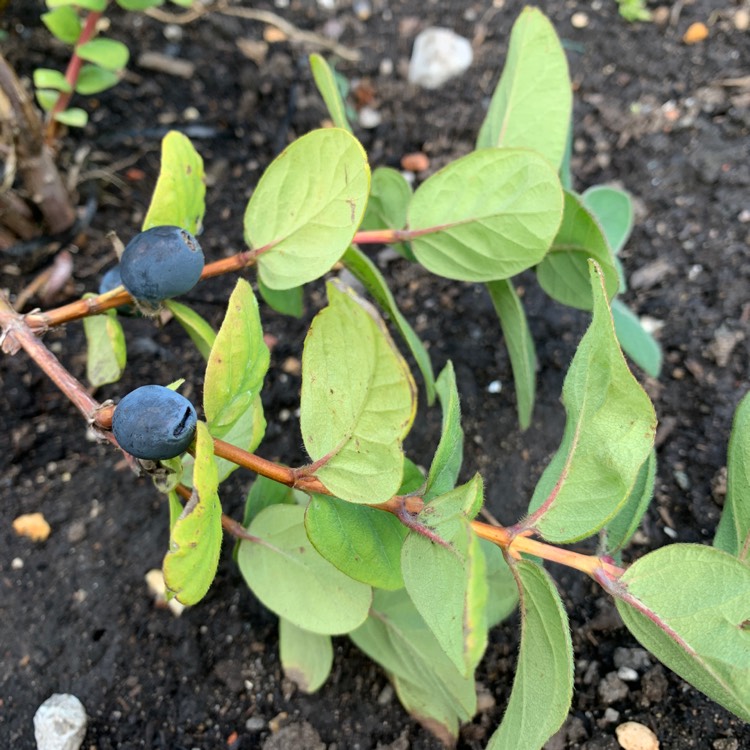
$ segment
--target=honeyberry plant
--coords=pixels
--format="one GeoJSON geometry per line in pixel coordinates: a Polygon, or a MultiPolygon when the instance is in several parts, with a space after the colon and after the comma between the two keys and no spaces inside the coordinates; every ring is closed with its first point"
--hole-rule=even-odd
{"type": "MultiPolygon", "coordinates": [[[[327,677],[332,661],[331,636],[346,634],[387,671],[405,708],[449,745],[476,710],[474,672],[486,648],[489,629],[520,607],[521,643],[513,689],[502,721],[488,748],[540,748],[565,720],[572,699],[573,655],[567,615],[544,560],[579,569],[612,595],[627,627],[659,660],[746,722],[750,714],[750,396],[738,408],[729,444],[727,501],[713,546],[674,543],[623,567],[622,552],[639,523],[654,490],[656,413],[622,356],[611,309],[621,283],[610,241],[581,198],[563,188],[560,176],[570,114],[564,103],[544,116],[545,129],[524,125],[526,97],[514,98],[521,83],[552,105],[559,81],[544,83],[547,64],[532,64],[524,55],[548,54],[555,33],[540,12],[526,9],[514,27],[509,59],[474,152],[448,166],[398,201],[375,180],[402,187],[387,171],[371,175],[365,152],[345,126],[313,131],[294,142],[267,168],[248,204],[243,223],[248,250],[204,264],[196,239],[204,212],[203,162],[184,136],[171,132],[163,141],[161,172],[143,228],[121,256],[121,286],[53,310],[19,315],[0,297],[3,351],[12,354],[23,348],[66,394],[102,438],[127,451],[137,469],[150,473],[170,502],[170,538],[163,567],[168,589],[179,601],[194,606],[205,595],[216,573],[224,531],[236,539],[235,559],[251,591],[278,616],[283,669],[305,690],[316,690],[327,677]],[[523,518],[510,528],[476,520],[484,498],[480,475],[458,485],[463,449],[459,396],[451,363],[435,379],[426,350],[397,308],[383,277],[359,247],[378,242],[401,243],[401,252],[427,269],[456,280],[486,283],[496,302],[515,369],[520,350],[532,375],[533,361],[528,326],[511,277],[533,266],[542,287],[568,294],[593,314],[566,376],[562,394],[567,420],[561,446],[541,476],[523,518]],[[339,261],[364,283],[375,305],[333,277],[327,283],[328,305],[315,315],[303,346],[300,425],[309,464],[291,468],[256,455],[266,427],[260,395],[270,358],[252,285],[239,278],[218,333],[192,309],[167,297],[187,291],[197,275],[202,279],[255,266],[259,291],[277,307],[296,312],[304,284],[327,275],[339,261]],[[186,329],[207,362],[200,408],[176,392],[181,383],[143,385],[114,404],[99,404],[39,339],[48,328],[83,317],[89,344],[88,377],[92,385],[118,380],[125,362],[125,334],[115,309],[129,303],[148,316],[161,302],[186,329]],[[405,457],[402,445],[416,414],[417,386],[381,312],[415,357],[428,402],[440,399],[443,427],[426,474],[405,457]],[[238,465],[256,472],[241,521],[223,515],[218,488],[238,465]],[[580,554],[564,545],[594,536],[600,540],[597,555],[580,554]]],[[[329,85],[331,70],[317,57],[312,70],[335,120],[342,104],[329,85]]]]}

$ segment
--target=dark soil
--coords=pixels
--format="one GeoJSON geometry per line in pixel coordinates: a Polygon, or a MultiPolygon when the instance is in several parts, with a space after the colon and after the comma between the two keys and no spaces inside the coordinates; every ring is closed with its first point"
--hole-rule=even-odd
{"type": "MultiPolygon", "coordinates": [[[[116,451],[88,440],[80,415],[23,353],[0,363],[1,554],[0,559],[0,747],[34,748],[32,718],[39,704],[55,692],[73,692],[91,717],[84,748],[439,748],[437,741],[404,713],[382,672],[344,638],[336,639],[333,674],[317,695],[304,695],[283,677],[278,660],[276,621],[247,590],[226,546],[217,578],[204,602],[177,618],[154,606],[143,579],[148,570],[160,565],[167,543],[167,507],[148,480],[134,478],[116,451]],[[36,544],[13,533],[10,522],[21,513],[42,511],[53,528],[48,541],[36,544]]],[[[748,75],[750,43],[733,21],[737,0],[683,2],[669,24],[628,24],[618,17],[615,0],[543,3],[568,48],[575,89],[575,187],[614,181],[631,191],[638,203],[637,227],[623,255],[627,273],[647,270],[626,298],[637,312],[663,322],[664,373],[659,381],[646,381],[661,422],[656,498],[626,559],[674,541],[711,543],[723,501],[720,479],[733,410],[748,388],[750,117],[748,89],[721,82],[748,75]],[[689,47],[681,37],[694,20],[710,23],[709,39],[689,47]],[[574,29],[570,16],[583,10],[589,16],[586,28],[574,29]]],[[[91,147],[82,167],[81,202],[96,184],[100,205],[87,237],[76,248],[74,278],[62,302],[93,290],[114,256],[105,233],[114,228],[126,242],[140,225],[158,170],[160,138],[169,126],[186,129],[205,160],[210,180],[203,246],[210,260],[242,249],[242,213],[255,182],[280,148],[326,119],[305,61],[311,48],[286,41],[271,44],[260,65],[243,56],[236,42],[262,39],[263,24],[211,14],[166,37],[164,25],[143,15],[113,12],[111,35],[126,41],[135,58],[125,79],[116,89],[81,103],[92,115],[87,130],[66,135],[60,162],[70,165],[81,146],[91,147]],[[163,52],[198,63],[189,80],[145,70],[135,61],[143,51],[163,52]]],[[[374,0],[371,18],[362,20],[345,1],[334,11],[296,0],[279,12],[302,29],[323,33],[339,26],[341,43],[361,51],[360,63],[338,62],[338,70],[372,92],[383,123],[374,130],[357,130],[375,165],[397,165],[402,154],[422,149],[437,168],[470,150],[506,53],[509,28],[523,5],[516,0],[425,3],[414,0],[374,0]],[[429,25],[449,26],[475,42],[475,63],[465,75],[430,93],[408,85],[404,74],[415,33],[429,25]]],[[[443,281],[400,260],[386,268],[402,308],[427,343],[437,369],[449,358],[457,365],[467,443],[463,477],[482,471],[490,510],[505,524],[518,520],[561,434],[565,415],[558,400],[564,375],[587,317],[550,302],[527,276],[525,294],[540,361],[538,402],[530,430],[518,432],[509,363],[490,302],[480,287],[443,281]],[[504,386],[498,395],[487,391],[496,379],[504,386]]],[[[650,659],[634,682],[611,685],[623,652],[637,647],[596,585],[579,575],[554,568],[571,619],[576,653],[576,688],[569,720],[548,748],[617,748],[613,728],[624,720],[640,721],[655,730],[663,748],[750,748],[750,728],[650,659]]],[[[306,324],[322,300],[320,283],[307,293],[307,318],[297,322],[262,309],[268,331],[277,337],[265,397],[269,429],[260,453],[293,464],[305,461],[295,418],[300,379],[280,367],[289,356],[299,357],[306,324]]],[[[180,328],[126,320],[130,362],[122,382],[99,390],[97,399],[116,398],[140,384],[187,378],[186,396],[200,399],[202,363],[180,328]]],[[[511,687],[518,637],[516,616],[495,630],[477,677],[482,686],[482,710],[460,735],[459,748],[482,748],[501,718],[511,687]]],[[[41,2],[18,2],[5,11],[3,52],[27,77],[38,65],[65,66],[66,50],[51,41],[38,20],[41,2]]],[[[45,341],[77,376],[84,377],[84,339],[80,323],[47,334],[45,341]]],[[[202,285],[186,298],[217,327],[232,281],[221,278],[202,285]]],[[[428,463],[440,415],[422,412],[408,447],[417,462],[428,463]]],[[[221,493],[226,513],[240,518],[249,476],[238,471],[221,493]]],[[[2,286],[16,293],[33,278],[2,257],[2,286]]]]}

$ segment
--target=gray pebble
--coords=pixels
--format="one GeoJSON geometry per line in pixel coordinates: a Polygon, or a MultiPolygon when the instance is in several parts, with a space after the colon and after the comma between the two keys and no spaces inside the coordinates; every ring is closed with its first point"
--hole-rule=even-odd
{"type": "Polygon", "coordinates": [[[78,698],[69,694],[52,694],[38,709],[34,716],[34,727],[37,750],[79,750],[83,742],[86,730],[87,718],[84,706],[78,698]]]}

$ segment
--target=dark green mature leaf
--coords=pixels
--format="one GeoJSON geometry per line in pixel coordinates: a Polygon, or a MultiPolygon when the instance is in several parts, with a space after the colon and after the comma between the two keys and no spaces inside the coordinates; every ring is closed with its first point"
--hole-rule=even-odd
{"type": "Polygon", "coordinates": [[[731,554],[743,561],[750,561],[750,393],[744,396],[736,410],[729,442],[727,464],[727,492],[724,507],[714,542],[714,546],[731,554]]]}
{"type": "Polygon", "coordinates": [[[481,506],[483,498],[481,478],[477,474],[470,482],[433,500],[418,516],[419,521],[427,525],[450,546],[443,546],[414,531],[409,534],[403,545],[401,564],[406,589],[419,612],[452,662],[465,677],[472,674],[483,654],[487,644],[487,629],[486,608],[488,593],[488,585],[484,553],[479,540],[469,523],[481,506]]]}
{"type": "Polygon", "coordinates": [[[75,44],[80,36],[82,27],[80,19],[77,13],[72,7],[66,6],[62,6],[49,11],[41,15],[41,20],[52,34],[61,41],[68,44],[75,44]]]}
{"type": "Polygon", "coordinates": [[[238,564],[247,584],[264,605],[276,614],[289,620],[298,627],[319,634],[344,634],[360,626],[366,620],[372,599],[371,586],[358,582],[341,572],[314,549],[305,532],[303,506],[271,505],[257,515],[249,528],[249,533],[258,538],[257,542],[242,540],[238,554],[238,564]]]}
{"type": "Polygon", "coordinates": [[[547,252],[560,226],[563,204],[559,177],[543,156],[525,149],[487,148],[472,153],[453,162],[426,180],[415,192],[408,210],[408,226],[415,234],[411,248],[418,261],[433,273],[452,279],[467,281],[487,281],[508,278],[540,262],[547,252]]]}
{"type": "MultiPolygon", "coordinates": [[[[389,229],[398,230],[404,229],[406,224],[408,207],[412,196],[411,186],[400,172],[394,169],[385,167],[378,167],[373,171],[370,195],[367,208],[360,229],[365,230],[389,229]]],[[[407,243],[395,243],[393,249],[410,261],[416,260],[407,243]]]]}
{"type": "Polygon", "coordinates": [[[216,338],[216,333],[207,321],[189,307],[173,300],[165,300],[163,304],[170,310],[174,317],[187,333],[204,359],[208,360],[216,338]]]}
{"type": "Polygon", "coordinates": [[[621,577],[612,591],[616,597],[616,604],[626,626],[641,643],[667,666],[708,696],[744,720],[750,723],[750,571],[750,567],[730,554],[712,547],[689,544],[672,544],[650,553],[636,561],[621,577]]]}
{"type": "Polygon", "coordinates": [[[346,115],[346,108],[337,84],[334,72],[323,57],[317,54],[312,54],[309,59],[311,69],[316,86],[325,103],[334,125],[351,133],[352,129],[346,115]]]}
{"type": "Polygon", "coordinates": [[[199,233],[205,211],[205,189],[203,161],[186,136],[176,131],[171,131],[162,139],[160,172],[151,202],[142,227],[143,231],[159,225],[171,225],[180,227],[195,235],[199,233]]]}
{"type": "Polygon", "coordinates": [[[511,280],[507,279],[487,283],[487,288],[499,319],[511,363],[516,391],[519,425],[523,431],[529,427],[535,399],[536,369],[537,363],[535,350],[524,308],[511,280]]]}
{"type": "Polygon", "coordinates": [[[304,309],[304,288],[301,286],[280,290],[268,288],[258,277],[258,289],[264,301],[274,310],[282,314],[298,318],[302,316],[304,309]]]}
{"type": "Polygon", "coordinates": [[[460,402],[452,362],[449,361],[437,379],[437,389],[442,409],[442,423],[440,440],[431,464],[424,493],[424,499],[427,501],[454,489],[462,465],[464,436],[461,425],[460,402]]]}
{"type": "Polygon", "coordinates": [[[308,537],[319,553],[351,578],[381,589],[391,590],[402,588],[404,583],[401,571],[401,550],[407,531],[396,517],[373,508],[358,506],[333,497],[312,495],[304,520],[308,537]]]}
{"type": "Polygon", "coordinates": [[[306,693],[313,693],[321,687],[330,673],[333,662],[333,650],[330,636],[310,632],[298,627],[282,616],[279,620],[279,650],[281,663],[286,677],[295,683],[299,689],[306,693]]]}
{"type": "Polygon", "coordinates": [[[476,712],[476,695],[473,675],[463,677],[446,655],[414,606],[405,589],[391,592],[376,591],[370,615],[362,626],[349,635],[358,647],[387,671],[405,708],[448,745],[457,738],[459,722],[468,721],[476,712]]]}
{"type": "Polygon", "coordinates": [[[129,57],[129,51],[125,44],[116,40],[101,38],[97,38],[76,46],[76,52],[81,59],[98,65],[107,70],[114,71],[122,70],[127,64],[129,57]]]}
{"type": "MultiPolygon", "coordinates": [[[[108,310],[104,314],[85,317],[83,321],[87,344],[87,379],[94,388],[105,384],[118,382],[125,368],[127,358],[125,337],[115,310],[108,310]]],[[[83,298],[92,297],[96,295],[87,295],[83,298]]]]}
{"type": "Polygon", "coordinates": [[[542,154],[558,170],[564,155],[572,108],[572,93],[566,56],[552,24],[538,8],[526,7],[513,25],[506,62],[501,78],[493,95],[487,116],[479,132],[477,148],[499,146],[528,148],[542,154]]]}
{"type": "Polygon", "coordinates": [[[640,468],[653,446],[656,418],[651,402],[628,368],[617,343],[601,271],[595,263],[590,262],[590,275],[594,301],[593,321],[581,342],[565,379],[563,397],[567,419],[561,446],[539,481],[530,505],[531,516],[525,523],[536,528],[546,540],[556,542],[571,542],[585,537],[601,529],[626,502],[636,481],[640,468]]]}
{"type": "Polygon", "coordinates": [[[171,529],[169,549],[164,559],[163,566],[164,577],[169,590],[184,605],[194,605],[205,596],[215,576],[219,560],[222,540],[221,507],[218,495],[218,477],[213,455],[213,441],[205,424],[199,421],[197,427],[192,497],[171,529]]]}
{"type": "Polygon", "coordinates": [[[592,296],[589,278],[588,259],[593,258],[603,270],[608,299],[612,300],[619,288],[619,278],[613,255],[601,228],[578,197],[566,191],[563,220],[549,252],[536,269],[538,281],[547,294],[566,305],[587,310],[592,309],[592,296]]]}
{"type": "Polygon", "coordinates": [[[295,141],[276,158],[262,176],[248,204],[244,219],[245,240],[252,249],[266,248],[258,257],[259,278],[270,289],[287,289],[304,284],[325,274],[344,253],[354,237],[365,211],[370,183],[370,173],[365,152],[360,143],[347,131],[336,127],[312,132],[295,141]]]}
{"type": "Polygon", "coordinates": [[[302,381],[300,419],[303,442],[315,466],[315,474],[331,493],[347,501],[371,504],[383,502],[396,494],[402,480],[404,458],[401,444],[413,422],[416,406],[416,388],[408,368],[375,310],[348,290],[341,291],[329,283],[328,288],[329,305],[315,317],[306,338],[302,361],[302,381]]]}
{"type": "Polygon", "coordinates": [[[110,88],[118,83],[120,79],[118,74],[96,65],[83,65],[79,73],[75,88],[77,93],[85,96],[92,95],[99,93],[110,88]]]}
{"type": "Polygon", "coordinates": [[[612,299],[611,307],[617,338],[622,348],[631,359],[649,375],[656,378],[661,373],[662,359],[661,347],[649,332],[645,330],[637,316],[619,299],[612,299]]]}
{"type": "Polygon", "coordinates": [[[349,271],[362,283],[378,304],[389,316],[409,348],[422,374],[425,384],[428,406],[435,402],[435,379],[429,355],[421,341],[399,309],[385,279],[372,261],[355,246],[351,246],[344,255],[342,260],[349,271]]]}
{"type": "Polygon", "coordinates": [[[639,470],[635,483],[625,504],[619,512],[606,526],[607,537],[606,548],[608,554],[614,555],[623,549],[637,529],[643,516],[649,505],[653,496],[656,468],[656,453],[653,448],[648,457],[639,470]]]}
{"type": "Polygon", "coordinates": [[[571,706],[574,668],[571,638],[567,616],[553,581],[543,568],[531,561],[519,560],[514,566],[520,592],[521,622],[521,646],[511,696],[501,724],[490,740],[486,750],[538,750],[562,725],[571,706]]]}

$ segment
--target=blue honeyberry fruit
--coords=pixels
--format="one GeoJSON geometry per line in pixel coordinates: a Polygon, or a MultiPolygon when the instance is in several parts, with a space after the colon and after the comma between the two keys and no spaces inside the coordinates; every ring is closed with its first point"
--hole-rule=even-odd
{"type": "Polygon", "coordinates": [[[116,265],[109,269],[103,276],[99,285],[99,295],[104,294],[111,291],[122,284],[119,265],[116,265]]]}
{"type": "Polygon", "coordinates": [[[157,226],[135,236],[127,245],[120,260],[120,271],[122,282],[130,294],[137,300],[155,303],[183,294],[193,288],[200,278],[204,265],[204,256],[199,244],[193,235],[178,226],[157,226]]]}
{"type": "Polygon", "coordinates": [[[125,396],[115,408],[112,420],[112,431],[119,444],[125,451],[138,458],[156,461],[175,457],[184,452],[191,443],[196,429],[197,419],[195,408],[185,397],[163,386],[157,385],[147,385],[138,388],[125,396]]]}

